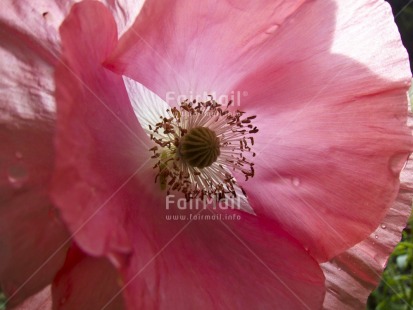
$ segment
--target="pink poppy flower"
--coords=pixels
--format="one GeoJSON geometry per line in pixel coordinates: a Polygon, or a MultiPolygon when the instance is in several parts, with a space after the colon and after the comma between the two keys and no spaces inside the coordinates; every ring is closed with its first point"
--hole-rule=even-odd
{"type": "MultiPolygon", "coordinates": [[[[388,6],[381,1],[360,1],[354,5],[341,1],[271,1],[252,2],[146,1],[134,24],[126,12],[134,12],[127,2],[116,5],[87,1],[74,5],[57,36],[56,27],[70,5],[56,5],[56,10],[40,16],[54,20],[39,26],[36,18],[17,25],[12,13],[30,12],[27,7],[9,4],[1,22],[15,32],[1,32],[5,42],[0,60],[14,67],[1,66],[8,83],[5,87],[2,150],[5,161],[2,187],[7,201],[2,208],[2,268],[0,278],[4,291],[18,303],[51,282],[55,308],[177,308],[230,308],[341,309],[361,306],[376,282],[407,218],[412,187],[407,183],[399,190],[399,174],[412,148],[411,134],[406,124],[409,79],[408,62],[388,6]],[[166,193],[191,200],[200,193],[242,197],[241,210],[221,209],[181,210],[176,203],[168,209],[166,193]],[[218,100],[239,93],[247,95],[223,112],[203,98],[208,113],[188,115],[174,111],[181,99],[213,94],[218,100]],[[209,152],[193,155],[189,145],[201,142],[209,152]],[[218,215],[221,220],[195,220],[194,215],[218,215]],[[165,120],[157,131],[156,119],[169,113],[171,120],[165,120]],[[174,182],[173,173],[190,175],[181,183],[174,182]],[[53,213],[47,184],[51,184],[51,199],[60,212],[53,213]],[[177,143],[173,133],[162,133],[170,129],[179,130],[177,143]],[[364,286],[352,296],[352,284],[364,286]],[[210,129],[197,134],[190,129],[201,127],[210,129]],[[170,215],[184,216],[178,220],[167,220],[170,215]],[[55,94],[52,75],[55,66],[55,94]],[[239,116],[242,128],[236,130],[239,116]],[[241,154],[241,160],[230,159],[241,154]]],[[[25,303],[29,306],[50,301],[46,290],[25,303]]]]}

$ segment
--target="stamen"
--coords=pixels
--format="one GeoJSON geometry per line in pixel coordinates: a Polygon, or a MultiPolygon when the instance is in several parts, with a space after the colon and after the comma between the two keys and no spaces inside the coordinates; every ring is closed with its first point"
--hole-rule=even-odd
{"type": "Polygon", "coordinates": [[[169,116],[160,118],[158,123],[149,125],[150,137],[157,145],[149,150],[153,153],[152,157],[158,160],[154,167],[158,171],[154,182],[160,182],[161,189],[166,189],[168,196],[173,191],[181,191],[188,200],[195,198],[214,197],[218,200],[227,196],[236,197],[235,188],[236,181],[231,174],[231,170],[242,172],[247,180],[254,175],[254,164],[247,157],[251,158],[255,157],[255,153],[250,150],[254,143],[254,139],[250,135],[258,132],[258,128],[251,124],[256,116],[243,117],[245,112],[237,110],[233,115],[227,108],[232,104],[231,100],[225,109],[212,98],[206,102],[188,101],[182,102],[179,109],[173,108],[167,111],[169,116]]]}

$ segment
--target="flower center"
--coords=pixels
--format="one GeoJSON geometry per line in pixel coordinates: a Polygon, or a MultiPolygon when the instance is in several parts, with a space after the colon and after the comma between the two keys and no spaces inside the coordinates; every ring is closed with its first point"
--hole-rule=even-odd
{"type": "Polygon", "coordinates": [[[215,132],[206,127],[194,127],[181,139],[178,152],[179,156],[191,166],[202,169],[211,165],[215,162],[220,154],[220,142],[215,132]]]}
{"type": "Polygon", "coordinates": [[[252,159],[256,154],[250,149],[254,142],[252,135],[259,131],[252,123],[256,116],[244,117],[245,112],[239,111],[231,112],[228,108],[233,102],[229,102],[225,109],[212,98],[206,102],[188,101],[182,102],[180,108],[172,108],[167,110],[168,117],[161,116],[160,121],[153,126],[149,125],[150,137],[157,145],[150,149],[153,153],[152,157],[158,160],[154,167],[158,172],[155,178],[155,182],[159,182],[162,189],[166,189],[168,196],[172,190],[182,192],[188,200],[199,197],[203,199],[206,195],[209,198],[213,197],[218,200],[227,197],[237,197],[237,187],[245,194],[244,190],[236,185],[236,181],[232,175],[231,171],[238,171],[244,174],[246,180],[254,176],[254,171],[252,159]]]}

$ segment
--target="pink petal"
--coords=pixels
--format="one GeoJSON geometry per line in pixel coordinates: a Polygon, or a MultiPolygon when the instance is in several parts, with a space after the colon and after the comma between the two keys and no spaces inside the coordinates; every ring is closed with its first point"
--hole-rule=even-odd
{"type": "MultiPolygon", "coordinates": [[[[61,27],[62,44],[64,52],[64,64],[58,67],[56,74],[56,95],[58,107],[56,168],[54,178],[52,193],[55,202],[62,212],[62,216],[80,247],[89,254],[98,255],[108,252],[127,253],[130,249],[130,243],[122,224],[125,220],[128,202],[124,196],[124,187],[134,182],[148,159],[148,148],[141,140],[147,138],[135,117],[126,92],[122,77],[107,71],[100,64],[117,42],[116,24],[110,12],[102,4],[92,1],[86,1],[73,6],[72,11],[61,27]]],[[[140,187],[133,187],[137,192],[140,187]]]]}
{"type": "Polygon", "coordinates": [[[366,302],[369,295],[378,284],[389,257],[397,243],[400,241],[402,232],[410,215],[413,195],[413,185],[412,181],[413,171],[413,163],[411,158],[401,174],[401,184],[399,193],[395,202],[386,215],[381,224],[368,238],[326,263],[322,265],[326,278],[327,292],[324,304],[324,309],[361,309],[366,307],[366,302]]]}
{"type": "MultiPolygon", "coordinates": [[[[169,91],[175,100],[178,95],[202,94],[206,95],[212,92],[219,94],[226,94],[245,72],[254,71],[260,62],[256,55],[286,20],[290,16],[295,13],[305,0],[283,1],[279,0],[241,1],[209,1],[196,2],[188,0],[175,1],[147,1],[132,28],[123,36],[118,48],[107,65],[115,71],[126,75],[140,82],[164,99],[169,91]]],[[[168,99],[168,103],[177,103],[168,99]]]]}
{"type": "Polygon", "coordinates": [[[49,284],[64,260],[68,235],[66,230],[58,218],[48,196],[48,188],[51,177],[51,167],[54,155],[53,144],[54,127],[53,70],[48,54],[43,47],[35,45],[29,40],[21,40],[18,29],[8,29],[0,32],[0,74],[2,78],[0,84],[0,198],[0,281],[2,289],[10,299],[10,305],[15,305],[49,284]]]}
{"type": "Polygon", "coordinates": [[[401,44],[389,5],[381,1],[364,0],[352,3],[337,1],[282,2],[283,8],[276,10],[277,14],[265,15],[260,9],[271,12],[268,7],[277,7],[281,2],[245,2],[231,8],[232,2],[221,2],[218,6],[206,0],[202,5],[181,1],[170,1],[167,5],[148,1],[131,30],[125,34],[107,66],[118,72],[122,72],[140,82],[165,99],[202,94],[231,95],[231,91],[241,91],[241,109],[256,115],[260,131],[256,138],[256,178],[241,184],[249,196],[253,209],[274,218],[320,261],[325,261],[364,239],[376,228],[396,197],[398,190],[398,174],[413,146],[410,132],[406,128],[406,94],[410,81],[410,74],[407,55],[401,44]]]}
{"type": "MultiPolygon", "coordinates": [[[[0,147],[2,151],[0,155],[1,167],[0,191],[2,199],[0,210],[0,282],[3,290],[10,299],[9,305],[15,305],[51,282],[64,260],[69,237],[64,227],[60,222],[48,197],[48,186],[51,175],[51,168],[54,158],[53,143],[55,110],[53,73],[59,47],[57,28],[64,16],[64,10],[58,3],[47,1],[17,1],[2,1],[0,13],[0,25],[3,30],[0,34],[0,72],[2,79],[0,90],[0,147]]],[[[110,1],[114,8],[120,12],[123,7],[117,2],[110,1]]]]}
{"type": "MultiPolygon", "coordinates": [[[[59,273],[54,282],[52,287],[54,309],[102,309],[107,303],[116,293],[119,289],[120,282],[117,271],[105,258],[95,258],[88,256],[83,253],[75,246],[70,249],[64,266],[59,273]]],[[[105,309],[124,309],[122,297],[121,296],[113,300],[105,309]]]]}
{"type": "MultiPolygon", "coordinates": [[[[406,126],[407,112],[407,91],[410,79],[407,55],[401,43],[389,6],[385,3],[364,5],[358,1],[351,5],[337,1],[337,25],[331,24],[331,18],[320,19],[318,12],[328,12],[331,5],[326,2],[313,2],[308,9],[298,12],[295,18],[308,26],[307,31],[314,33],[326,31],[326,37],[335,30],[332,46],[341,55],[329,53],[331,42],[322,42],[319,37],[299,40],[304,44],[300,47],[312,56],[308,61],[290,62],[284,66],[268,66],[246,79],[236,88],[246,90],[254,102],[245,102],[243,109],[258,116],[261,135],[256,136],[256,178],[241,185],[247,190],[253,209],[275,218],[316,257],[321,261],[328,259],[366,238],[379,224],[396,198],[399,182],[399,173],[413,147],[411,133],[406,126]],[[341,14],[343,10],[355,20],[351,23],[341,14]]],[[[293,27],[279,30],[278,42],[287,45],[291,37],[300,38],[300,32],[293,27]]],[[[280,57],[293,57],[288,54],[280,57]]]]}
{"type": "MultiPolygon", "coordinates": [[[[145,0],[100,0],[100,2],[104,4],[110,10],[112,14],[115,19],[119,33],[121,34],[127,30],[133,23],[139,13],[142,6],[145,0]]],[[[70,0],[72,1],[64,0],[57,0],[55,1],[61,10],[65,12],[64,18],[68,14],[73,4],[81,1],[77,0],[70,0]]]]}
{"type": "MultiPolygon", "coordinates": [[[[0,17],[0,25],[3,30],[2,35],[8,35],[16,42],[27,42],[30,51],[36,51],[42,56],[52,62],[54,62],[58,59],[54,56],[59,52],[59,48],[58,28],[66,13],[64,9],[58,1],[40,0],[31,1],[29,0],[6,0],[1,2],[0,17]]],[[[66,0],[67,5],[71,4],[75,1],[66,0]]]]}
{"type": "Polygon", "coordinates": [[[114,17],[117,24],[117,28],[120,36],[132,25],[139,13],[145,1],[146,0],[105,0],[101,2],[103,2],[108,8],[112,13],[114,17]]]}
{"type": "MultiPolygon", "coordinates": [[[[16,304],[33,294],[51,282],[56,273],[63,263],[66,254],[67,246],[70,240],[66,230],[58,218],[45,193],[38,187],[48,183],[37,183],[38,179],[13,192],[9,197],[2,201],[0,212],[0,280],[2,289],[10,300],[10,305],[16,304]]],[[[31,175],[30,179],[35,179],[36,170],[44,168],[38,165],[34,167],[33,162],[28,171],[31,175]]],[[[28,138],[38,139],[38,135],[30,135],[26,132],[28,138]]],[[[40,142],[37,147],[41,147],[40,142]]]]}
{"type": "Polygon", "coordinates": [[[32,296],[26,300],[22,304],[12,309],[19,310],[31,310],[35,309],[42,310],[50,310],[52,309],[52,305],[51,286],[48,286],[38,293],[32,296]]]}
{"type": "MultiPolygon", "coordinates": [[[[57,61],[57,58],[60,53],[60,41],[58,29],[63,20],[69,12],[72,5],[80,0],[58,0],[54,1],[46,0],[5,0],[1,2],[0,11],[0,25],[5,32],[14,37],[15,40],[25,41],[30,44],[31,50],[36,49],[41,49],[44,57],[48,57],[50,61],[57,61]]],[[[114,15],[120,33],[122,33],[132,24],[139,12],[143,4],[144,0],[104,0],[102,1],[114,15]]]]}
{"type": "Polygon", "coordinates": [[[125,284],[122,291],[130,309],[272,309],[280,308],[287,309],[320,309],[324,295],[323,278],[319,272],[317,263],[290,237],[277,227],[276,223],[255,217],[246,213],[217,213],[205,210],[197,215],[204,216],[239,216],[238,220],[199,219],[189,220],[191,216],[196,216],[195,212],[177,212],[164,210],[164,202],[156,204],[148,199],[146,204],[130,213],[127,226],[133,238],[134,250],[128,266],[123,272],[125,284]],[[168,220],[167,216],[173,214],[180,216],[181,220],[168,220]],[[148,204],[152,208],[145,208],[148,204]]]}

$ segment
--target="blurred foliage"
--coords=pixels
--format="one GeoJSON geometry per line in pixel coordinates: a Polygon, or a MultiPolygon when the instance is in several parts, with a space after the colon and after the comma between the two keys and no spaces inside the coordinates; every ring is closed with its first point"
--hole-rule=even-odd
{"type": "Polygon", "coordinates": [[[5,293],[0,292],[0,310],[5,310],[6,308],[5,301],[6,303],[6,298],[4,294],[5,293]]]}
{"type": "Polygon", "coordinates": [[[383,274],[381,283],[375,291],[370,295],[368,302],[367,309],[386,310],[406,310],[413,309],[413,238],[412,231],[413,217],[411,217],[407,226],[403,233],[402,240],[397,246],[389,259],[387,267],[383,274]]]}

